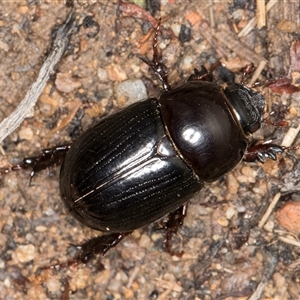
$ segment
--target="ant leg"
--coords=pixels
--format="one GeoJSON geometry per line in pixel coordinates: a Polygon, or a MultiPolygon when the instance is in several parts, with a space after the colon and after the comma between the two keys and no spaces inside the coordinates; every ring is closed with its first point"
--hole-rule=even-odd
{"type": "Polygon", "coordinates": [[[252,146],[249,147],[244,155],[243,160],[247,162],[253,162],[258,161],[261,163],[265,163],[265,159],[269,159],[276,160],[277,158],[276,156],[278,153],[282,153],[286,151],[299,149],[299,146],[293,147],[285,147],[270,143],[263,143],[265,144],[260,144],[252,146]]]}
{"type": "Polygon", "coordinates": [[[87,241],[81,245],[75,245],[79,252],[76,257],[70,260],[65,263],[59,263],[45,268],[47,269],[51,268],[52,269],[58,269],[75,265],[82,263],[86,263],[93,258],[98,254],[103,255],[109,250],[115,247],[119,243],[127,236],[132,232],[127,232],[125,233],[114,233],[93,238],[87,241]]]}
{"type": "Polygon", "coordinates": [[[166,92],[171,90],[171,86],[169,82],[167,77],[168,75],[167,67],[165,65],[162,61],[162,57],[158,50],[158,36],[160,29],[161,22],[159,19],[157,27],[155,29],[153,40],[153,56],[152,61],[150,61],[146,58],[141,56],[139,58],[147,64],[154,72],[160,81],[162,82],[163,88],[166,92]]]}
{"type": "Polygon", "coordinates": [[[68,150],[70,149],[71,145],[59,145],[61,146],[56,146],[52,148],[43,149],[39,155],[34,157],[30,157],[24,158],[21,162],[10,167],[4,168],[0,168],[0,175],[4,175],[8,173],[13,171],[17,171],[23,169],[31,169],[29,185],[33,177],[34,177],[35,173],[57,164],[61,163],[65,157],[68,150]]]}
{"type": "Polygon", "coordinates": [[[172,237],[178,230],[183,224],[184,219],[186,216],[187,212],[188,204],[185,204],[172,213],[168,214],[168,219],[165,224],[164,227],[166,230],[166,239],[165,244],[167,252],[171,255],[174,256],[174,255],[180,257],[183,255],[183,251],[179,252],[176,252],[171,249],[171,241],[172,237]]]}

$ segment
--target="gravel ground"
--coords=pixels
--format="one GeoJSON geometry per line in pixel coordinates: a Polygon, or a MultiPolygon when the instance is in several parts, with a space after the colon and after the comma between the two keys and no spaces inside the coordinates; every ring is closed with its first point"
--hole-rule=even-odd
{"type": "MultiPolygon", "coordinates": [[[[103,257],[94,259],[87,264],[58,270],[39,270],[58,261],[63,262],[75,255],[76,251],[70,244],[79,244],[98,233],[81,225],[65,212],[59,196],[59,168],[41,172],[33,180],[29,187],[29,171],[11,173],[1,178],[0,201],[0,299],[237,299],[299,299],[299,246],[289,244],[281,238],[288,237],[297,243],[298,227],[289,233],[279,225],[275,213],[286,203],[300,201],[299,150],[283,154],[276,162],[270,161],[263,165],[242,163],[233,171],[212,184],[208,184],[191,200],[185,224],[174,239],[174,248],[185,252],[181,258],[171,256],[164,250],[164,234],[155,224],[136,231],[103,257]],[[279,194],[279,201],[263,226],[247,226],[251,217],[269,204],[275,196],[279,194]],[[242,243],[243,232],[233,229],[237,225],[244,229],[251,227],[250,236],[246,243],[242,243]],[[229,231],[229,235],[219,248],[217,244],[229,231]],[[241,243],[239,250],[234,246],[241,243]]],[[[151,25],[135,13],[130,16],[119,12],[117,1],[50,1],[1,1],[0,3],[0,79],[1,96],[0,119],[7,117],[18,105],[37,76],[43,62],[48,55],[54,30],[62,24],[71,8],[76,11],[80,27],[73,36],[65,55],[58,64],[55,75],[49,82],[35,107],[31,118],[27,118],[2,144],[1,166],[6,166],[26,156],[38,154],[41,148],[68,143],[93,123],[96,119],[112,113],[131,103],[146,97],[157,97],[161,92],[161,88],[146,64],[139,59],[138,55],[152,57],[151,25]]],[[[249,1],[180,1],[162,0],[158,11],[153,4],[161,1],[146,1],[156,19],[161,18],[164,30],[159,42],[172,86],[179,86],[194,70],[204,64],[208,68],[220,60],[241,79],[240,69],[252,61],[256,66],[262,61],[267,63],[258,80],[263,81],[289,75],[291,70],[290,49],[292,42],[300,37],[299,5],[292,1],[278,1],[267,14],[267,25],[260,30],[256,27],[243,37],[236,36],[256,14],[255,1],[249,1]]],[[[274,121],[285,119],[290,122],[287,127],[264,126],[257,134],[256,139],[276,138],[276,142],[281,143],[289,128],[299,126],[300,115],[299,93],[279,95],[268,89],[263,89],[268,105],[268,111],[275,111],[274,121]]],[[[300,145],[298,136],[293,145],[300,145]]]]}

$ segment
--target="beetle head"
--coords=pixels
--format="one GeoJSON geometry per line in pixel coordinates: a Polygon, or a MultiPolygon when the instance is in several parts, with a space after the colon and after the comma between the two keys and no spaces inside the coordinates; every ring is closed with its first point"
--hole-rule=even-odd
{"type": "Polygon", "coordinates": [[[226,88],[224,92],[232,106],[241,125],[241,126],[246,134],[250,134],[258,130],[261,126],[265,104],[265,100],[262,94],[241,84],[234,83],[226,88]]]}

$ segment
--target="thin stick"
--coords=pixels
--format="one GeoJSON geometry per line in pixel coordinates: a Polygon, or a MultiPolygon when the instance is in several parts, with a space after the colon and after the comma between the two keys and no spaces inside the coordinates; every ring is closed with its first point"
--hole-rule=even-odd
{"type": "Polygon", "coordinates": [[[264,267],[262,272],[262,276],[261,280],[253,294],[247,299],[249,300],[257,300],[262,299],[262,295],[273,274],[278,263],[278,253],[275,253],[269,249],[265,248],[264,255],[264,267]]]}
{"type": "MultiPolygon", "coordinates": [[[[257,17],[255,17],[251,19],[247,25],[243,28],[238,35],[238,37],[240,37],[248,35],[250,31],[254,28],[257,23],[257,17]]],[[[267,3],[266,8],[266,12],[267,12],[279,1],[277,0],[271,0],[267,3]]]]}
{"type": "Polygon", "coordinates": [[[251,86],[254,84],[261,73],[264,69],[267,63],[267,61],[266,60],[262,60],[258,65],[253,74],[250,81],[249,81],[248,85],[251,86]]]}
{"type": "Polygon", "coordinates": [[[257,28],[260,29],[265,26],[266,26],[266,13],[265,0],[256,0],[256,5],[257,7],[256,12],[257,24],[257,28]]]}
{"type": "Polygon", "coordinates": [[[215,24],[215,20],[213,6],[213,1],[211,0],[209,2],[209,11],[210,21],[210,25],[212,33],[213,35],[215,30],[216,25],[215,24]]]}
{"type": "Polygon", "coordinates": [[[3,120],[0,125],[0,143],[16,129],[18,128],[25,118],[33,115],[33,109],[39,97],[42,93],[51,74],[53,74],[55,66],[60,60],[69,42],[74,26],[75,16],[76,16],[74,12],[70,12],[65,22],[60,27],[57,32],[55,40],[54,39],[52,50],[47,58],[43,64],[41,68],[36,82],[32,84],[27,93],[25,97],[20,103],[19,105],[11,115],[3,120]]]}
{"type": "Polygon", "coordinates": [[[279,240],[283,241],[285,243],[295,246],[300,247],[300,242],[290,238],[282,237],[283,236],[279,237],[279,240]]]}
{"type": "Polygon", "coordinates": [[[288,131],[285,135],[283,140],[281,144],[283,145],[281,146],[290,147],[292,145],[300,130],[300,123],[297,128],[294,128],[290,127],[288,131]]]}
{"type": "Polygon", "coordinates": [[[266,222],[273,210],[279,200],[281,196],[281,193],[277,193],[274,197],[267,210],[261,219],[258,225],[259,228],[262,228],[266,222]]]}
{"type": "Polygon", "coordinates": [[[235,52],[238,56],[246,58],[247,60],[251,62],[256,66],[263,62],[261,61],[266,61],[266,60],[262,55],[258,54],[254,51],[245,45],[236,38],[236,35],[234,35],[229,32],[224,32],[219,31],[221,32],[215,32],[215,33],[214,37],[220,42],[231,50],[235,52]]]}

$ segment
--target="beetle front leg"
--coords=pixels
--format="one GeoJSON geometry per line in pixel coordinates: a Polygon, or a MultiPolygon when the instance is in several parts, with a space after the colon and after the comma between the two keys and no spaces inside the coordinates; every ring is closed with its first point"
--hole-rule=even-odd
{"type": "Polygon", "coordinates": [[[21,162],[10,167],[4,168],[0,168],[0,175],[4,175],[8,173],[13,171],[17,171],[23,169],[31,169],[29,185],[33,177],[34,177],[35,173],[45,169],[62,162],[71,146],[70,144],[66,145],[62,145],[51,148],[43,149],[39,155],[34,157],[30,157],[24,158],[21,162]]]}
{"type": "Polygon", "coordinates": [[[168,81],[168,73],[167,68],[163,62],[162,63],[162,58],[161,54],[158,49],[158,36],[160,29],[161,22],[159,21],[158,20],[158,24],[155,29],[152,48],[153,48],[153,56],[152,61],[150,61],[146,58],[139,56],[139,58],[147,64],[154,72],[162,84],[164,90],[167,91],[171,90],[171,86],[169,82],[168,81]]]}
{"type": "Polygon", "coordinates": [[[183,255],[183,251],[177,252],[173,251],[171,248],[171,240],[173,235],[177,233],[178,229],[183,225],[184,218],[186,217],[187,213],[188,204],[185,204],[172,213],[169,214],[167,218],[169,219],[165,223],[164,227],[166,230],[166,237],[165,244],[167,252],[171,255],[174,256],[174,255],[180,257],[183,255]]]}
{"type": "Polygon", "coordinates": [[[258,161],[262,163],[265,163],[265,159],[270,159],[275,160],[278,158],[275,156],[289,150],[296,150],[300,147],[288,147],[280,146],[276,144],[268,143],[263,143],[265,144],[260,144],[252,146],[249,147],[246,151],[244,155],[243,160],[247,162],[253,162],[258,161]]]}
{"type": "Polygon", "coordinates": [[[268,158],[274,160],[276,160],[276,154],[285,152],[285,147],[280,146],[275,144],[257,144],[259,145],[250,146],[246,151],[244,155],[243,160],[247,162],[253,162],[258,161],[262,163],[265,163],[265,159],[268,158]]]}

